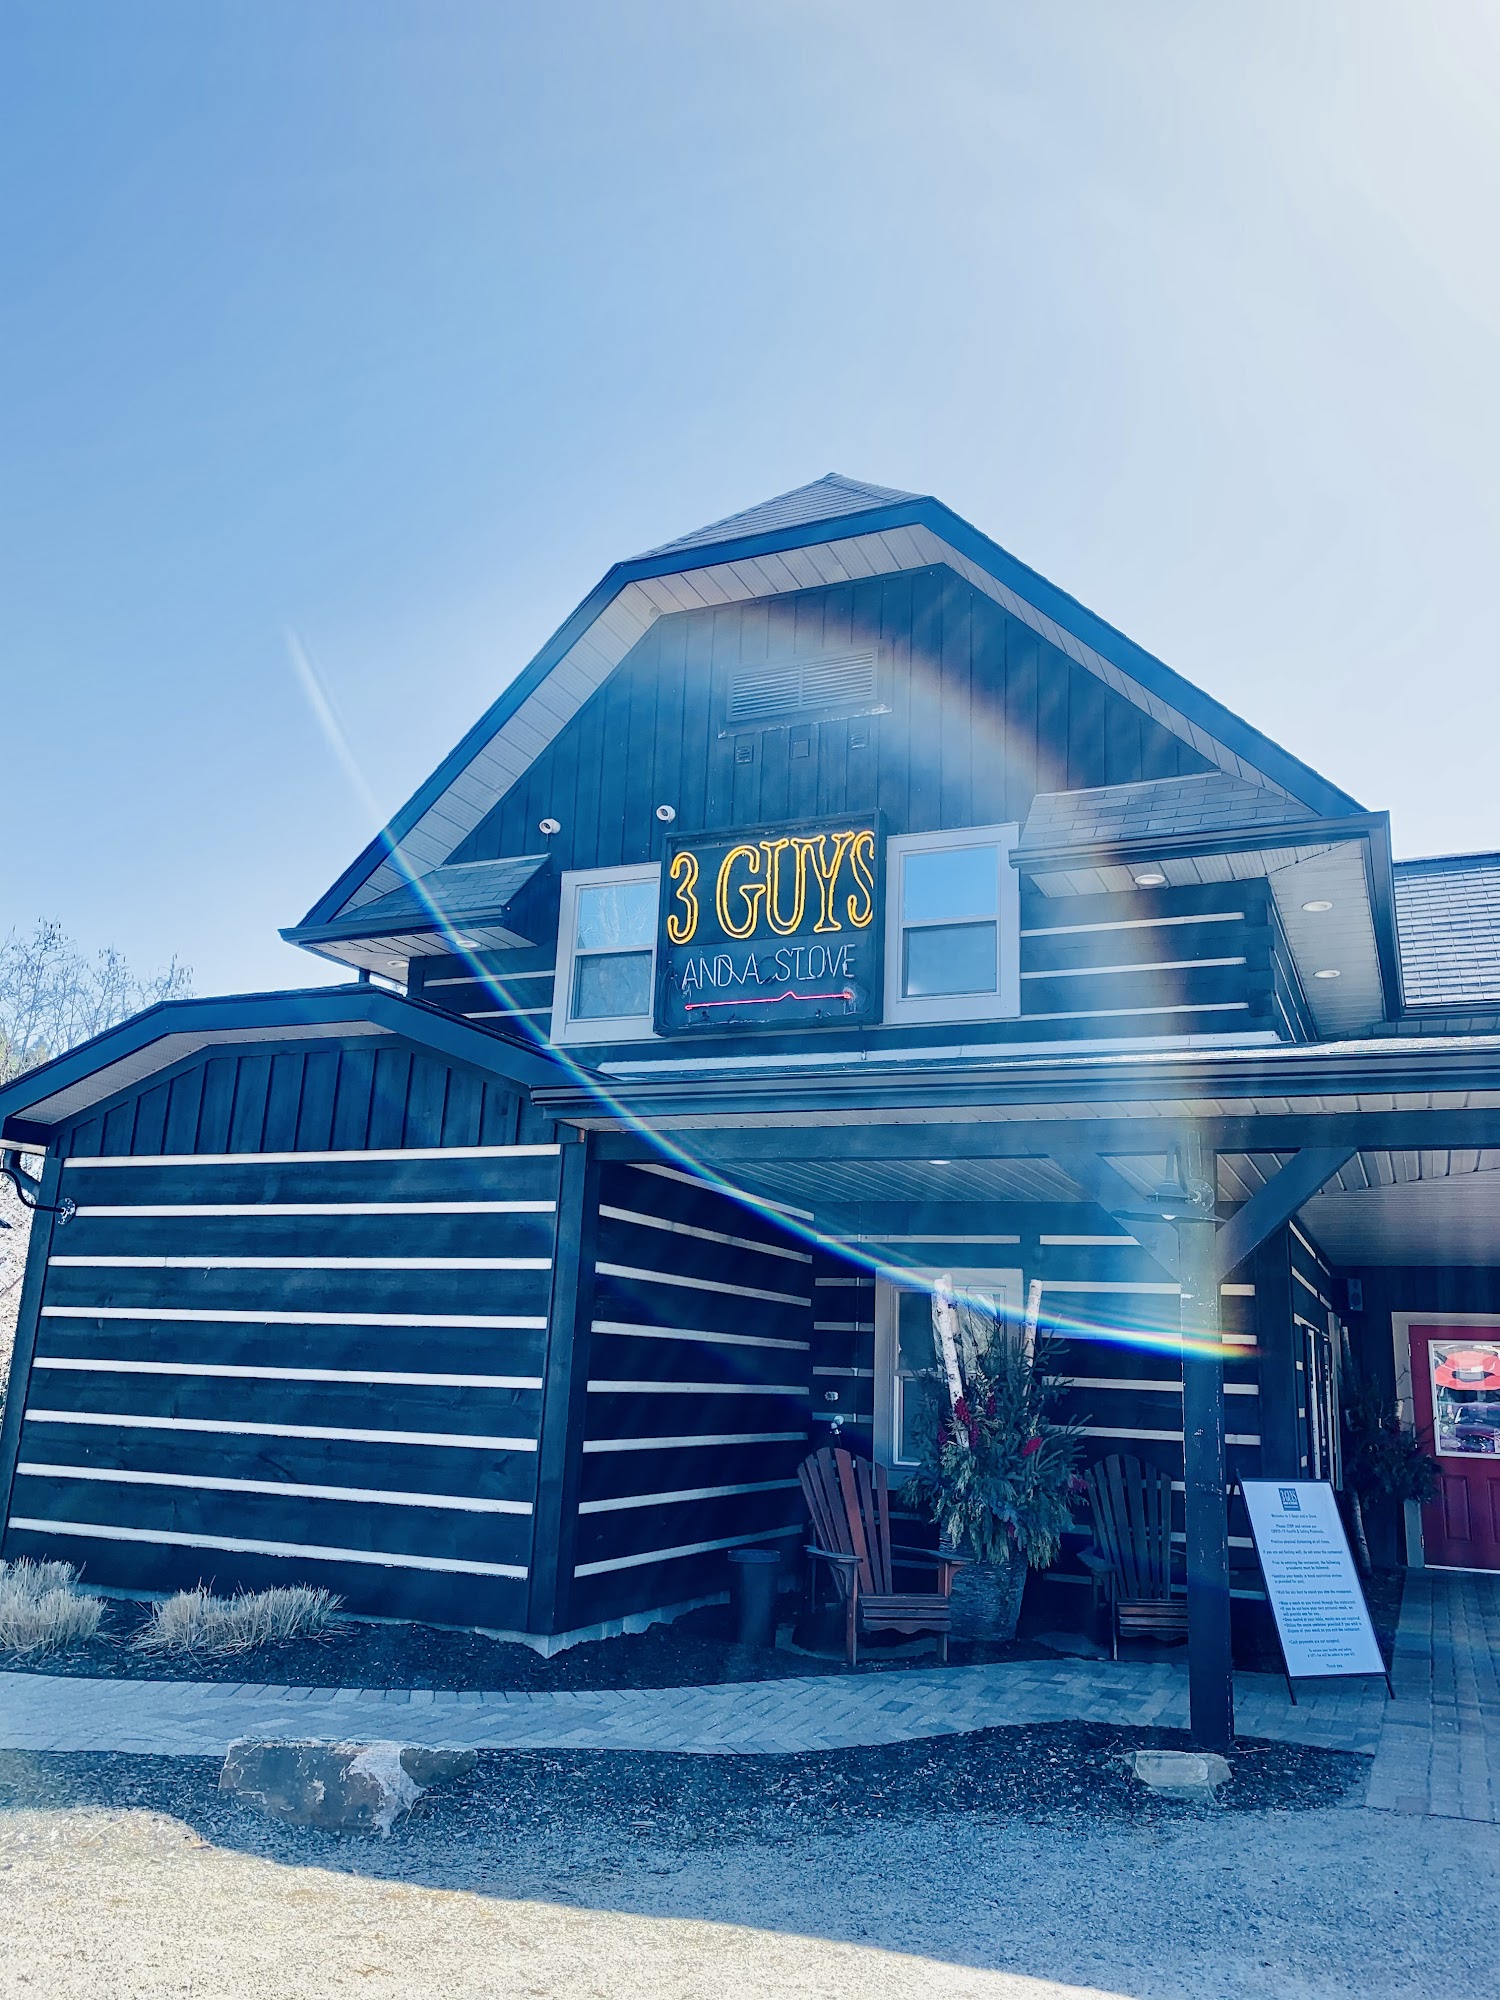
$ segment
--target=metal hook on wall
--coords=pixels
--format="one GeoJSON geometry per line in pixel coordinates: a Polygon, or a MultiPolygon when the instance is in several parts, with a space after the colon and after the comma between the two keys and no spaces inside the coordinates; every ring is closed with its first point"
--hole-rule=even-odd
{"type": "Polygon", "coordinates": [[[0,1176],[12,1181],[22,1205],[33,1212],[57,1214],[60,1227],[71,1219],[76,1212],[76,1204],[69,1196],[54,1204],[42,1203],[32,1191],[36,1184],[18,1168],[8,1162],[0,1162],[0,1176]]]}

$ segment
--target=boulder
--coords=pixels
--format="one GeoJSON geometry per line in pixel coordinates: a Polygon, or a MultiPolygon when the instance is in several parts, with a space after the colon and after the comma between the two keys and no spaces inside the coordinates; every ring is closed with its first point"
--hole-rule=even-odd
{"type": "Polygon", "coordinates": [[[1166,1750],[1144,1750],[1132,1753],[1127,1761],[1136,1778],[1153,1790],[1183,1799],[1212,1803],[1216,1799],[1218,1788],[1232,1776],[1231,1767],[1223,1756],[1213,1753],[1166,1750]]]}
{"type": "Polygon", "coordinates": [[[243,1739],[229,1746],[218,1787],[289,1824],[340,1832],[389,1835],[393,1823],[427,1790],[470,1774],[478,1763],[474,1751],[433,1749],[387,1742],[363,1743],[243,1739]]]}

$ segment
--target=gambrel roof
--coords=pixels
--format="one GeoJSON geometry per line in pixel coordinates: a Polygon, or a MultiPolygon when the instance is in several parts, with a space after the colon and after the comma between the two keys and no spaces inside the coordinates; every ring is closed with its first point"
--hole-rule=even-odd
{"type": "Polygon", "coordinates": [[[615,566],[371,845],[311,909],[297,932],[324,927],[442,866],[617,667],[660,615],[751,600],[866,578],[945,565],[1198,752],[1216,769],[1255,789],[1286,796],[1314,815],[1344,817],[1361,811],[1353,799],[975,529],[936,499],[830,475],[615,566]]]}

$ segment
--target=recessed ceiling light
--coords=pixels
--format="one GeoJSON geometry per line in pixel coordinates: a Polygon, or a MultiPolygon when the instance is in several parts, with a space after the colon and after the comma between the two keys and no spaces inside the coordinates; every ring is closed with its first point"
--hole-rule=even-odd
{"type": "Polygon", "coordinates": [[[943,1167],[953,1163],[947,1159],[932,1159],[927,1163],[936,1167],[943,1167]]]}
{"type": "Polygon", "coordinates": [[[1326,912],[1332,909],[1333,905],[1330,900],[1322,899],[1315,899],[1303,903],[1302,908],[1305,912],[1316,913],[1326,912]]]}
{"type": "Polygon", "coordinates": [[[1314,977],[1320,980],[1330,980],[1339,978],[1342,974],[1339,968],[1325,968],[1315,972],[1314,977]]]}
{"type": "Polygon", "coordinates": [[[1151,870],[1134,875],[1134,879],[1136,886],[1144,888],[1153,888],[1166,885],[1166,876],[1159,871],[1151,870]]]}

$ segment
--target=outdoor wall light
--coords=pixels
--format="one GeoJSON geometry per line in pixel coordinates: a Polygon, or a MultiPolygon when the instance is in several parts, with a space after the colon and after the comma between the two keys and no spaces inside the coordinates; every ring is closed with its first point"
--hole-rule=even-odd
{"type": "Polygon", "coordinates": [[[1339,968],[1325,968],[1316,971],[1313,976],[1320,980],[1331,980],[1339,978],[1342,974],[1339,968]]]}
{"type": "Polygon", "coordinates": [[[540,832],[549,837],[561,831],[561,823],[555,817],[545,817],[538,823],[540,832]]]}
{"type": "Polygon", "coordinates": [[[1322,899],[1315,899],[1303,903],[1302,907],[1303,911],[1311,913],[1320,913],[1329,911],[1333,908],[1333,904],[1330,900],[1322,899]]]}
{"type": "Polygon", "coordinates": [[[675,807],[667,804],[660,804],[655,809],[655,818],[666,825],[674,822],[677,816],[675,807]]]}
{"type": "Polygon", "coordinates": [[[1164,873],[1154,870],[1142,872],[1134,876],[1136,886],[1144,888],[1153,888],[1166,885],[1166,877],[1164,873]]]}

